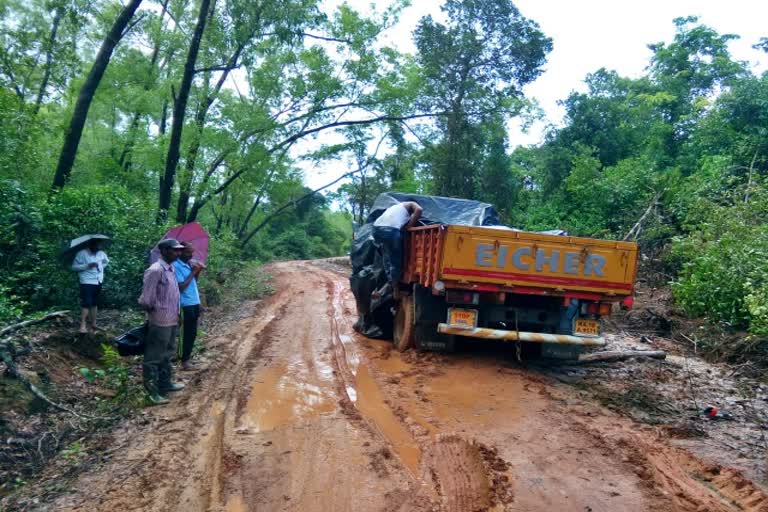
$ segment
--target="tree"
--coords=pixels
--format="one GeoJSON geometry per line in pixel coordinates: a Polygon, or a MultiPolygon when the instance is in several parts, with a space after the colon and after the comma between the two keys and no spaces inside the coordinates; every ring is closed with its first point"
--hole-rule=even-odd
{"type": "Polygon", "coordinates": [[[190,43],[178,92],[174,100],[173,118],[171,128],[171,133],[165,165],[165,169],[160,182],[158,220],[164,220],[170,207],[175,176],[179,161],[182,135],[186,110],[198,55],[203,34],[209,17],[215,8],[215,0],[201,0],[197,21],[190,43]]]}
{"type": "Polygon", "coordinates": [[[91,103],[115,48],[126,32],[131,19],[143,0],[130,0],[128,4],[123,8],[109,31],[101,46],[89,73],[80,90],[69,125],[65,132],[63,145],[60,154],[53,181],[53,189],[60,189],[64,187],[72,170],[85,123],[91,103]]]}
{"type": "Polygon", "coordinates": [[[536,23],[524,17],[510,0],[447,0],[442,9],[449,21],[445,26],[428,15],[419,22],[414,35],[418,51],[417,62],[421,65],[423,85],[417,104],[424,108],[436,108],[446,114],[437,125],[442,138],[430,153],[433,158],[431,164],[435,182],[435,192],[444,195],[460,195],[476,191],[472,127],[488,116],[502,115],[506,118],[519,114],[523,107],[523,85],[533,81],[539,74],[553,43],[539,29],[536,23]]]}
{"type": "Polygon", "coordinates": [[[677,156],[690,133],[690,129],[709,103],[708,97],[720,88],[728,85],[733,79],[743,76],[744,70],[742,64],[733,60],[728,49],[728,42],[739,38],[732,34],[718,34],[715,30],[703,25],[693,25],[699,21],[697,17],[675,18],[676,34],[671,44],[659,43],[648,46],[654,52],[649,69],[649,79],[665,96],[660,98],[658,106],[666,121],[672,128],[666,140],[666,151],[673,157],[677,156]]]}

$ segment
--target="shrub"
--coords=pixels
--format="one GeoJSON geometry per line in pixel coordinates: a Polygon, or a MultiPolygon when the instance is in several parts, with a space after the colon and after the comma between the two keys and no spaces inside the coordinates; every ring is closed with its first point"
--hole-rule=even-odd
{"type": "Polygon", "coordinates": [[[34,196],[22,188],[18,183],[4,182],[0,188],[0,221],[4,225],[0,230],[0,261],[6,271],[0,278],[0,285],[13,290],[17,308],[39,310],[57,306],[76,307],[77,293],[77,276],[67,265],[59,262],[59,254],[69,240],[88,233],[100,233],[110,236],[113,242],[107,250],[111,262],[106,273],[103,300],[107,306],[120,307],[134,304],[140,291],[142,274],[145,267],[149,250],[165,230],[154,223],[154,207],[136,198],[128,191],[119,187],[93,186],[77,188],[66,188],[52,197],[34,196]]]}
{"type": "Polygon", "coordinates": [[[758,196],[753,203],[720,207],[712,204],[708,206],[708,219],[700,224],[696,231],[687,236],[676,239],[673,248],[673,258],[681,263],[679,278],[672,284],[675,298],[688,314],[705,316],[715,322],[739,329],[748,329],[751,333],[763,336],[768,335],[768,310],[766,306],[768,298],[768,224],[763,217],[766,203],[758,196]]]}

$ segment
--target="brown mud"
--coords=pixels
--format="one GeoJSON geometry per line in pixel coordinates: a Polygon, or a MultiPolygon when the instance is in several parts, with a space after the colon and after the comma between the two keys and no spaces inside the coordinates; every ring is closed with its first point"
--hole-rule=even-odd
{"type": "Polygon", "coordinates": [[[575,390],[513,362],[511,353],[482,347],[454,355],[393,352],[391,343],[361,338],[353,332],[354,302],[344,275],[311,263],[293,262],[272,265],[278,292],[210,345],[202,370],[182,376],[188,385],[167,407],[146,410],[146,425],[128,427],[114,435],[119,448],[105,463],[77,477],[69,485],[72,491],[51,503],[38,503],[36,510],[107,511],[423,511],[662,511],[767,512],[768,499],[761,489],[732,468],[707,462],[672,444],[660,430],[634,422],[581,397],[575,390]]]}

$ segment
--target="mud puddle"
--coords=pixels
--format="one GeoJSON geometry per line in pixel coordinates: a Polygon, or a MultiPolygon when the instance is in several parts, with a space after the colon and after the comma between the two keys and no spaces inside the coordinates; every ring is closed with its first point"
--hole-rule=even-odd
{"type": "MultiPolygon", "coordinates": [[[[248,400],[237,427],[255,433],[270,430],[319,415],[332,413],[336,407],[336,399],[329,390],[328,383],[324,386],[307,379],[307,372],[296,371],[296,365],[282,363],[275,366],[265,368],[255,376],[248,400]]],[[[332,382],[332,370],[327,368],[328,382],[332,382]]]]}

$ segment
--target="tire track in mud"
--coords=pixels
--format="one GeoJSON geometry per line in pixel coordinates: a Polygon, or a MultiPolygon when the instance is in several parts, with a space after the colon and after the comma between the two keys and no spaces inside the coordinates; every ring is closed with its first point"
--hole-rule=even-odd
{"type": "MultiPolygon", "coordinates": [[[[524,372],[513,372],[525,383],[523,387],[536,386],[549,403],[550,421],[570,426],[575,436],[592,439],[598,449],[604,447],[606,460],[613,459],[636,475],[639,487],[649,498],[643,510],[685,512],[768,512],[768,498],[761,489],[734,470],[706,464],[685,450],[670,446],[659,438],[647,435],[641,426],[592,413],[575,415],[558,405],[572,398],[555,396],[549,379],[524,372]]],[[[510,464],[499,457],[495,450],[467,436],[441,432],[441,428],[425,428],[398,406],[383,398],[420,448],[419,477],[423,486],[418,490],[442,511],[505,509],[514,500],[510,478],[510,464]],[[425,495],[423,483],[431,487],[425,495]]],[[[360,355],[354,353],[351,317],[349,292],[336,276],[330,276],[327,285],[333,292],[333,301],[329,309],[334,321],[334,339],[336,359],[348,390],[359,380],[360,371],[350,370],[349,366],[361,367],[360,355]]],[[[376,423],[376,418],[363,414],[405,464],[397,438],[376,423]]],[[[430,401],[420,389],[414,389],[414,398],[430,401]]],[[[352,396],[348,397],[350,403],[361,409],[352,396]]],[[[612,490],[611,495],[622,496],[612,490]]],[[[524,508],[520,510],[540,510],[524,508]]]]}
{"type": "Polygon", "coordinates": [[[331,298],[328,308],[331,319],[335,366],[343,382],[339,388],[343,410],[356,419],[360,419],[389,445],[414,479],[412,495],[405,501],[394,506],[392,510],[423,510],[426,504],[443,512],[459,512],[489,510],[494,506],[512,503],[513,495],[506,472],[510,466],[498,457],[496,451],[478,442],[455,433],[438,435],[432,438],[426,429],[401,422],[369,372],[365,355],[354,346],[356,336],[350,319],[355,315],[349,306],[349,289],[334,276],[322,271],[326,278],[326,287],[331,298]]]}
{"type": "Polygon", "coordinates": [[[290,297],[286,292],[273,298],[253,321],[244,338],[245,343],[237,344],[226,360],[220,362],[221,366],[231,365],[231,370],[220,372],[212,385],[214,392],[207,395],[195,413],[198,441],[185,444],[182,448],[191,464],[187,464],[185,477],[173,482],[164,500],[167,510],[207,511],[220,501],[225,477],[225,470],[229,470],[227,461],[231,461],[225,442],[226,431],[231,425],[242,395],[237,394],[237,390],[244,389],[250,369],[273,340],[271,331],[275,323],[284,316],[290,297]]]}
{"type": "Polygon", "coordinates": [[[380,510],[387,494],[398,487],[397,479],[404,473],[387,460],[381,461],[379,477],[367,459],[383,448],[362,425],[346,415],[339,390],[341,380],[333,365],[332,343],[328,333],[331,323],[326,310],[332,296],[327,289],[325,280],[303,263],[278,264],[279,271],[278,282],[290,289],[291,299],[282,318],[272,324],[270,335],[276,339],[260,355],[259,361],[243,373],[243,387],[238,406],[226,428],[225,445],[232,455],[232,463],[226,465],[223,492],[212,500],[211,510],[234,512],[257,510],[380,510]]]}
{"type": "Polygon", "coordinates": [[[665,498],[672,501],[671,507],[663,506],[656,510],[674,510],[680,512],[731,512],[735,510],[747,512],[768,512],[768,496],[754,484],[745,478],[739,471],[705,463],[685,450],[657,441],[660,434],[648,432],[643,428],[631,429],[622,422],[607,422],[602,418],[587,420],[579,418],[573,427],[591,436],[597,441],[622,457],[643,482],[648,491],[660,498],[665,498]]]}

